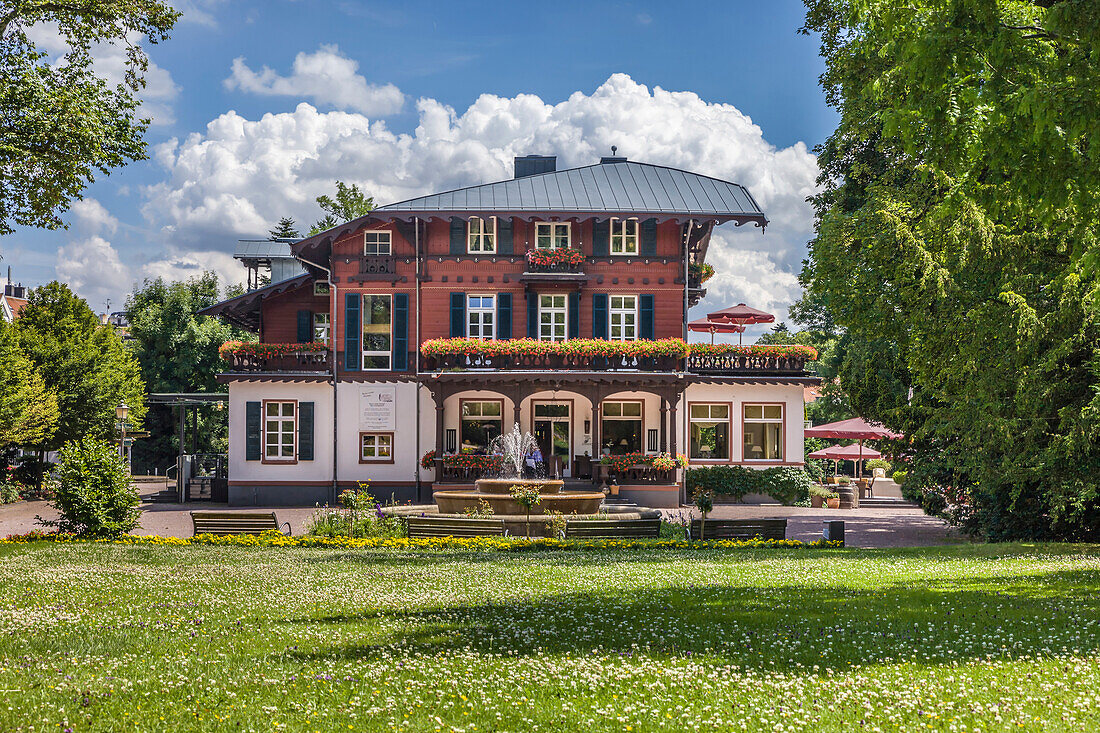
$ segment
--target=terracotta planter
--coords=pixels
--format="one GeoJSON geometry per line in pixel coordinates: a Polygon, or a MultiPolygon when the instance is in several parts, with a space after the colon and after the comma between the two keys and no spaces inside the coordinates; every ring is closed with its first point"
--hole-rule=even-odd
{"type": "Polygon", "coordinates": [[[827,507],[831,509],[840,509],[840,498],[831,498],[827,500],[827,507]]]}
{"type": "Polygon", "coordinates": [[[824,504],[824,498],[820,496],[815,495],[811,495],[810,499],[812,508],[822,508],[824,504]]]}

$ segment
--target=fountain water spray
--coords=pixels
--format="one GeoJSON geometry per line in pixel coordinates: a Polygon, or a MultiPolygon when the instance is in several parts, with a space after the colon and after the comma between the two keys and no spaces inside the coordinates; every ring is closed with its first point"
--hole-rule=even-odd
{"type": "Polygon", "coordinates": [[[520,478],[523,474],[523,469],[527,456],[537,448],[537,443],[533,435],[529,433],[522,433],[519,424],[515,423],[512,433],[499,435],[490,441],[488,448],[488,453],[502,456],[502,478],[520,478]]]}

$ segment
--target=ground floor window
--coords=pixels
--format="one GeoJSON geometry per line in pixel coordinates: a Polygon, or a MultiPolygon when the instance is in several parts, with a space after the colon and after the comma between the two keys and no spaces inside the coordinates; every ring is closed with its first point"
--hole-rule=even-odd
{"type": "Polygon", "coordinates": [[[391,328],[392,316],[390,295],[362,295],[363,370],[389,370],[391,365],[391,328]]]}
{"type": "Polygon", "coordinates": [[[487,454],[490,441],[502,433],[502,422],[503,402],[498,400],[479,401],[473,400],[465,400],[460,403],[460,452],[464,454],[487,454]]]}
{"type": "Polygon", "coordinates": [[[642,452],[642,402],[638,401],[603,402],[602,409],[601,434],[601,453],[617,455],[642,452]]]}
{"type": "Polygon", "coordinates": [[[692,404],[689,409],[690,417],[690,458],[704,460],[728,460],[730,456],[730,406],[726,403],[715,403],[711,404],[692,404]]]}
{"type": "Polygon", "coordinates": [[[565,341],[567,332],[567,308],[565,295],[540,295],[539,300],[539,339],[545,341],[565,341]]]}
{"type": "Polygon", "coordinates": [[[364,463],[393,463],[393,433],[360,433],[360,461],[364,463]]]}
{"type": "Polygon", "coordinates": [[[292,401],[267,401],[264,405],[264,459],[271,461],[293,461],[296,456],[296,403],[292,401]]]}
{"type": "Polygon", "coordinates": [[[745,404],[743,429],[744,437],[744,460],[762,460],[779,461],[784,459],[783,443],[784,437],[783,404],[745,404]]]}

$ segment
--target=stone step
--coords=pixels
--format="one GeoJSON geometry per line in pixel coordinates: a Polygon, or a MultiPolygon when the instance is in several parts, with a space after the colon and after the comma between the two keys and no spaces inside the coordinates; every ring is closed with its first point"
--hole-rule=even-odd
{"type": "Polygon", "coordinates": [[[860,508],[919,508],[919,505],[901,498],[889,497],[876,497],[872,498],[862,498],[859,502],[860,508]]]}

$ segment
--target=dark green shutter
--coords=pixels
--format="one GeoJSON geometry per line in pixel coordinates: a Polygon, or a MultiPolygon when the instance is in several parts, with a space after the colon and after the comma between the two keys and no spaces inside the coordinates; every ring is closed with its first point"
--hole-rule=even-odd
{"type": "Polygon", "coordinates": [[[450,223],[450,255],[455,256],[466,254],[467,250],[466,237],[467,228],[466,223],[463,219],[456,217],[452,217],[450,223]]]}
{"type": "Polygon", "coordinates": [[[539,339],[538,306],[538,295],[532,291],[527,294],[527,337],[535,339],[539,339]]]}
{"type": "Polygon", "coordinates": [[[463,337],[467,336],[466,323],[466,294],[462,292],[452,292],[450,295],[450,336],[453,338],[463,337]]]}
{"type": "Polygon", "coordinates": [[[596,257],[604,257],[609,256],[610,225],[608,220],[594,220],[593,224],[592,245],[592,254],[596,257]]]}
{"type": "Polygon", "coordinates": [[[314,402],[298,402],[298,460],[309,461],[314,460],[314,402]]]}
{"type": "Polygon", "coordinates": [[[308,343],[312,341],[312,312],[308,310],[297,310],[297,343],[308,343]]]}
{"type": "Polygon", "coordinates": [[[497,235],[498,239],[497,248],[497,252],[502,255],[512,255],[514,250],[513,241],[513,223],[511,218],[498,218],[497,223],[497,235]]]}
{"type": "Polygon", "coordinates": [[[608,294],[595,294],[592,296],[593,310],[593,338],[600,339],[607,339],[608,335],[608,294]]]}
{"type": "Polygon", "coordinates": [[[261,445],[262,403],[257,401],[248,401],[246,405],[246,437],[245,442],[246,450],[245,460],[250,461],[261,460],[261,445]]]}
{"type": "Polygon", "coordinates": [[[345,359],[345,370],[356,371],[360,369],[362,362],[361,358],[360,339],[361,326],[360,319],[361,295],[354,293],[346,293],[345,299],[344,339],[345,359]]]}
{"type": "Polygon", "coordinates": [[[567,302],[567,330],[568,338],[579,338],[579,327],[580,293],[573,292],[568,295],[567,302]]]}
{"type": "Polygon", "coordinates": [[[391,367],[393,371],[406,371],[408,367],[408,294],[404,293],[394,294],[393,314],[392,363],[391,367]]]}
{"type": "Polygon", "coordinates": [[[497,323],[496,334],[498,339],[505,340],[512,338],[512,293],[499,293],[497,296],[497,323]]]}
{"type": "Polygon", "coordinates": [[[639,297],[639,338],[652,340],[654,337],[654,296],[651,294],[644,294],[639,297]]]}
{"type": "Polygon", "coordinates": [[[657,219],[651,218],[641,222],[640,229],[640,254],[644,256],[656,256],[657,252],[657,219]]]}

